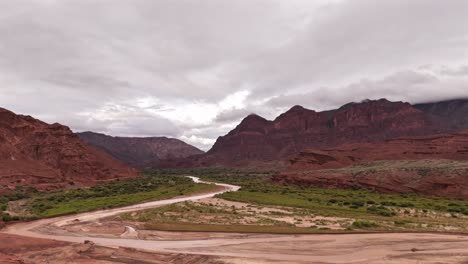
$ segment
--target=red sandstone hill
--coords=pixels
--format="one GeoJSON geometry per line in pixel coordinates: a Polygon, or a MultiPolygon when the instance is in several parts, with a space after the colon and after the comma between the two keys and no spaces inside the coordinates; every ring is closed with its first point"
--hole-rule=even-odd
{"type": "Polygon", "coordinates": [[[57,124],[50,125],[29,116],[18,115],[5,109],[0,108],[0,192],[4,192],[19,186],[32,186],[43,190],[69,186],[72,182],[77,185],[92,185],[102,181],[106,181],[120,178],[133,177],[137,176],[137,171],[115,160],[108,155],[82,142],[68,127],[57,124]]]}
{"type": "Polygon", "coordinates": [[[151,165],[155,166],[162,160],[184,158],[194,155],[203,154],[204,152],[195,147],[177,139],[164,137],[149,137],[145,138],[127,137],[114,137],[102,134],[91,132],[76,133],[82,140],[108,153],[117,159],[134,167],[143,168],[151,164],[151,165]]]}
{"type": "Polygon", "coordinates": [[[277,183],[296,184],[308,187],[331,188],[354,188],[359,187],[384,192],[392,192],[405,193],[414,192],[429,195],[436,195],[468,199],[468,131],[459,133],[419,137],[410,137],[388,140],[377,143],[362,143],[348,144],[331,149],[313,150],[304,151],[291,160],[291,165],[289,169],[273,178],[277,183]]]}
{"type": "Polygon", "coordinates": [[[295,106],[272,121],[267,120],[257,115],[251,115],[247,117],[233,130],[226,135],[218,138],[211,150],[204,154],[179,163],[176,165],[199,166],[210,166],[217,165],[240,166],[257,162],[265,162],[285,160],[290,156],[309,148],[326,148],[353,142],[376,142],[387,139],[403,136],[427,135],[450,130],[443,120],[435,116],[424,112],[407,103],[401,102],[391,102],[384,99],[372,101],[368,100],[358,103],[351,103],[335,110],[320,112],[306,109],[300,106],[295,106]]]}

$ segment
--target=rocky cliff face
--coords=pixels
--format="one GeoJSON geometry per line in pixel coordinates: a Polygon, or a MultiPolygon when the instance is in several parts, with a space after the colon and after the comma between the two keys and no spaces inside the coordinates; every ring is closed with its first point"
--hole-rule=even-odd
{"type": "Polygon", "coordinates": [[[226,135],[219,138],[213,147],[207,154],[196,158],[192,163],[207,165],[217,164],[222,165],[240,165],[254,161],[273,161],[282,160],[307,148],[320,148],[331,147],[346,143],[359,142],[373,142],[401,136],[426,135],[444,131],[444,127],[438,126],[438,118],[415,108],[408,103],[398,102],[391,102],[384,99],[373,101],[369,100],[358,103],[352,103],[335,110],[320,112],[306,109],[300,106],[295,106],[272,121],[267,120],[255,115],[251,115],[246,118],[233,130],[226,135]]]}
{"type": "Polygon", "coordinates": [[[332,148],[317,150],[306,150],[301,152],[289,161],[291,165],[290,170],[305,171],[303,170],[332,169],[346,167],[356,164],[384,160],[410,160],[433,159],[440,159],[464,161],[468,161],[468,131],[450,134],[444,134],[416,137],[406,137],[386,140],[381,142],[369,143],[361,143],[347,144],[332,148]]]}
{"type": "Polygon", "coordinates": [[[128,137],[114,137],[92,132],[86,132],[82,133],[77,133],[79,137],[86,142],[110,154],[115,158],[132,166],[142,168],[149,166],[157,166],[161,160],[184,158],[194,155],[203,154],[204,152],[195,147],[177,139],[162,137],[136,138],[128,137]]]}
{"type": "Polygon", "coordinates": [[[0,108],[0,192],[20,186],[31,186],[41,189],[51,189],[63,187],[67,187],[71,184],[80,185],[90,185],[105,181],[121,178],[133,177],[137,176],[137,171],[130,168],[106,154],[84,143],[67,127],[57,124],[50,125],[41,121],[28,116],[17,115],[10,111],[0,108]]]}
{"type": "Polygon", "coordinates": [[[314,150],[303,151],[291,160],[291,166],[285,171],[274,177],[274,181],[289,184],[296,184],[309,187],[332,188],[362,188],[385,192],[409,193],[414,192],[430,195],[436,195],[468,199],[468,131],[459,133],[420,137],[410,137],[388,140],[378,143],[361,143],[349,144],[330,149],[314,150]]]}

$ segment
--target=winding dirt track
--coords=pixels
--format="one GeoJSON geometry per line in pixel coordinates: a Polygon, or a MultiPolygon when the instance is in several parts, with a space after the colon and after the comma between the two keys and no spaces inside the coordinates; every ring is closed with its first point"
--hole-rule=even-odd
{"type": "MultiPolygon", "coordinates": [[[[111,247],[126,247],[150,251],[220,256],[227,258],[240,258],[245,259],[237,263],[263,263],[256,260],[275,261],[284,261],[288,263],[468,263],[468,236],[445,234],[420,234],[414,233],[319,235],[254,235],[243,238],[221,238],[198,240],[164,241],[141,240],[129,238],[110,238],[96,237],[60,232],[60,227],[78,220],[82,222],[95,220],[124,213],[156,207],[180,202],[197,200],[212,197],[218,194],[230,191],[237,191],[240,187],[226,184],[215,184],[226,188],[221,191],[205,194],[144,203],[127,207],[91,212],[68,216],[46,219],[25,223],[13,224],[0,232],[34,238],[41,238],[80,243],[87,239],[99,245],[111,247]]],[[[203,182],[195,177],[190,177],[196,182],[203,182]]],[[[130,233],[135,232],[131,227],[126,231],[130,233]]]]}

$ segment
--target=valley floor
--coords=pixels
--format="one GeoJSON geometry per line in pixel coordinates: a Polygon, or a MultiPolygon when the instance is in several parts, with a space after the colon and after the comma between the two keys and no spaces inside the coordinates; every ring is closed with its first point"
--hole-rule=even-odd
{"type": "MultiPolygon", "coordinates": [[[[468,236],[460,233],[361,233],[368,228],[362,221],[360,225],[352,225],[357,220],[351,217],[327,216],[309,213],[309,208],[299,208],[232,201],[212,197],[228,190],[238,190],[237,186],[223,184],[226,190],[151,202],[125,207],[46,219],[10,225],[0,233],[0,241],[10,241],[0,245],[0,263],[146,263],[210,264],[317,263],[373,263],[377,264],[410,263],[451,263],[468,264],[468,236]],[[323,232],[342,232],[342,234],[319,234],[323,232]],[[218,228],[221,232],[212,232],[218,228]],[[169,232],[165,230],[182,230],[169,232]]],[[[455,218],[449,214],[438,219],[454,219],[458,222],[466,222],[461,214],[455,218]]],[[[367,210],[361,209],[345,209],[359,210],[356,216],[362,217],[367,210]]]]}

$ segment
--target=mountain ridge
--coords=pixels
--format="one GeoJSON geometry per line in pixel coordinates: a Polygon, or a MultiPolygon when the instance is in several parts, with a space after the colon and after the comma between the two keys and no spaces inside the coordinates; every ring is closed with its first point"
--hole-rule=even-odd
{"type": "Polygon", "coordinates": [[[144,168],[150,164],[154,165],[159,163],[161,160],[170,159],[185,158],[189,156],[203,154],[204,152],[195,147],[184,142],[178,139],[165,137],[115,137],[104,134],[87,131],[78,133],[76,134],[84,141],[106,152],[115,158],[132,166],[139,168],[144,168]]]}
{"type": "MultiPolygon", "coordinates": [[[[419,136],[456,131],[468,128],[468,122],[461,122],[456,126],[440,113],[445,111],[440,106],[438,111],[401,101],[393,102],[383,98],[376,100],[365,100],[346,104],[338,108],[319,112],[297,105],[292,107],[272,120],[268,120],[256,114],[251,114],[246,117],[233,129],[225,135],[218,138],[212,148],[206,153],[170,164],[167,166],[244,166],[258,162],[283,162],[290,156],[308,148],[320,148],[337,146],[343,144],[357,142],[375,142],[403,136],[419,136]]],[[[464,119],[463,110],[451,110],[460,113],[459,118],[464,119]]]]}

